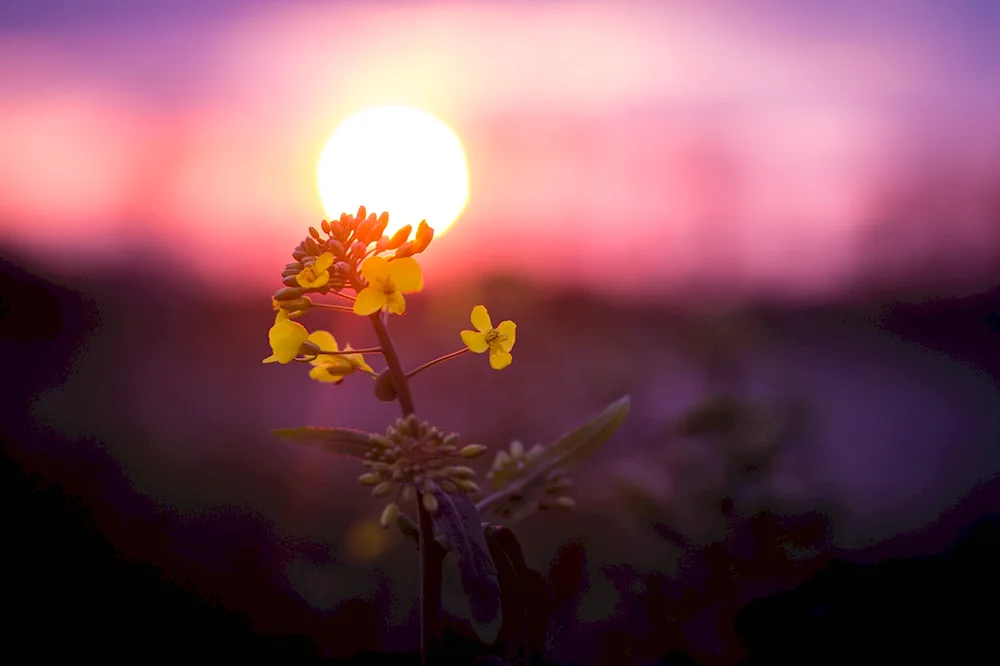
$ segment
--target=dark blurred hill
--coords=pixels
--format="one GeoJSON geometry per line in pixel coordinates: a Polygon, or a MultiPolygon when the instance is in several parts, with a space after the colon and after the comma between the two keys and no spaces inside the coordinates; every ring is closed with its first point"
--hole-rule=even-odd
{"type": "MultiPolygon", "coordinates": [[[[718,310],[684,304],[652,305],[542,289],[506,277],[482,284],[415,295],[410,313],[393,323],[402,353],[413,364],[455,349],[473,303],[486,303],[495,319],[515,318],[520,332],[511,368],[497,374],[479,357],[464,357],[414,380],[422,416],[491,446],[551,439],[626,392],[633,396],[633,412],[613,443],[577,471],[579,512],[539,516],[516,527],[530,564],[544,573],[561,619],[551,625],[547,640],[555,663],[580,663],[629,651],[633,663],[647,663],[677,648],[701,663],[730,664],[743,657],[734,619],[747,601],[795,586],[833,557],[862,562],[940,552],[977,516],[1000,510],[1000,390],[1000,289],[958,299],[784,306],[758,304],[718,310]],[[808,405],[809,423],[750,467],[711,437],[679,438],[675,420],[713,395],[744,399],[766,406],[808,405]],[[617,491],[623,479],[644,489],[645,509],[635,509],[617,491]]],[[[371,399],[360,377],[336,387],[316,387],[299,367],[261,366],[272,316],[267,295],[228,301],[205,287],[122,265],[87,277],[59,275],[4,254],[0,264],[0,435],[4,448],[6,551],[3,566],[7,604],[28,609],[12,632],[25,646],[48,636],[46,625],[76,625],[82,652],[111,655],[159,641],[179,655],[214,628],[209,651],[239,657],[230,647],[294,660],[382,651],[404,654],[415,642],[413,554],[394,536],[366,530],[378,508],[365,497],[352,464],[286,446],[269,434],[271,428],[308,423],[382,429],[395,411],[371,399]],[[101,631],[121,625],[135,643],[101,631]]],[[[363,344],[370,332],[355,318],[330,323],[341,343],[363,344]]]]}

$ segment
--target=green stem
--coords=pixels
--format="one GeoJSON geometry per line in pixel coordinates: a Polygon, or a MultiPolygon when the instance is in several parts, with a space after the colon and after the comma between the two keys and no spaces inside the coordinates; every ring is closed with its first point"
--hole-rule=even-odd
{"type": "Polygon", "coordinates": [[[312,302],[311,308],[318,308],[337,311],[344,312],[348,312],[353,313],[353,306],[343,306],[321,303],[312,302]]]}
{"type": "Polygon", "coordinates": [[[382,347],[371,347],[373,348],[352,349],[348,350],[328,351],[320,351],[315,355],[338,355],[363,354],[382,353],[382,347]]]}
{"type": "Polygon", "coordinates": [[[405,417],[415,412],[415,408],[405,373],[403,369],[393,341],[385,324],[382,320],[380,312],[376,312],[369,317],[373,324],[383,354],[392,377],[394,386],[403,416],[405,417]]]}
{"type": "Polygon", "coordinates": [[[468,347],[460,350],[447,354],[427,362],[406,374],[406,378],[409,379],[421,372],[437,364],[451,359],[461,355],[469,351],[468,347]]]}

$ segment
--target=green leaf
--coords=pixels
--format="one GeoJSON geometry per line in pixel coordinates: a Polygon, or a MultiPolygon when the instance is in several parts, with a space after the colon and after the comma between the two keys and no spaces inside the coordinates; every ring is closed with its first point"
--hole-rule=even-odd
{"type": "Polygon", "coordinates": [[[309,446],[316,446],[329,453],[351,457],[364,460],[367,453],[371,452],[375,446],[373,434],[346,428],[332,428],[306,426],[295,428],[284,428],[273,430],[275,434],[293,443],[309,446]]]}
{"type": "Polygon", "coordinates": [[[432,515],[436,540],[456,557],[461,583],[465,592],[470,616],[478,636],[484,643],[494,643],[502,625],[500,589],[497,569],[492,558],[483,533],[482,522],[474,504],[465,494],[450,494],[438,489],[434,492],[439,504],[437,511],[432,515]]]}
{"type": "Polygon", "coordinates": [[[497,472],[491,481],[494,488],[498,490],[507,486],[513,491],[520,491],[537,482],[544,481],[547,473],[557,468],[580,462],[609,440],[627,416],[630,406],[630,396],[627,395],[612,403],[599,414],[581,427],[563,435],[550,445],[524,470],[512,470],[508,473],[497,472]]]}

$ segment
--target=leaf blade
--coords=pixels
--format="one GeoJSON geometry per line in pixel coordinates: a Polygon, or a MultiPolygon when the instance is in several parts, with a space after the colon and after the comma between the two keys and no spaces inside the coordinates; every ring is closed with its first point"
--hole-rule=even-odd
{"type": "Polygon", "coordinates": [[[374,447],[374,434],[346,428],[334,428],[307,426],[293,428],[281,428],[271,431],[291,443],[308,446],[315,446],[329,453],[364,460],[366,456],[374,447]]]}

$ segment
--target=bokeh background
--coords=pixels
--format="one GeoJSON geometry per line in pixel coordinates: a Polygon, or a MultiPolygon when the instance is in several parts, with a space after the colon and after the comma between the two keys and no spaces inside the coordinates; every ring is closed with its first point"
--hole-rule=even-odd
{"type": "MultiPolygon", "coordinates": [[[[632,413],[614,441],[575,471],[577,511],[541,513],[516,526],[528,564],[546,579],[546,655],[553,663],[735,663],[752,658],[738,616],[777,591],[795,589],[831,561],[871,562],[939,553],[984,516],[1000,511],[1000,158],[1000,5],[987,2],[486,2],[480,3],[41,0],[0,3],[0,420],[4,451],[4,602],[19,613],[10,644],[44,653],[159,654],[271,655],[288,660],[412,651],[417,642],[416,555],[400,535],[374,527],[380,506],[356,482],[359,465],[279,442],[269,429],[304,424],[383,429],[396,410],[373,399],[362,378],[322,387],[294,367],[263,366],[272,292],[292,248],[323,216],[315,181],[315,162],[334,127],[354,111],[382,104],[417,105],[446,121],[465,143],[472,195],[464,216],[423,255],[427,287],[393,325],[408,366],[456,349],[472,304],[519,323],[513,365],[498,374],[482,358],[462,357],[414,380],[421,416],[491,447],[550,441],[625,393],[632,395],[632,413]]],[[[341,341],[368,346],[367,322],[347,316],[327,323],[341,341]]],[[[455,636],[470,635],[452,570],[445,601],[455,636]]],[[[795,642],[792,629],[769,640],[795,642]]]]}

